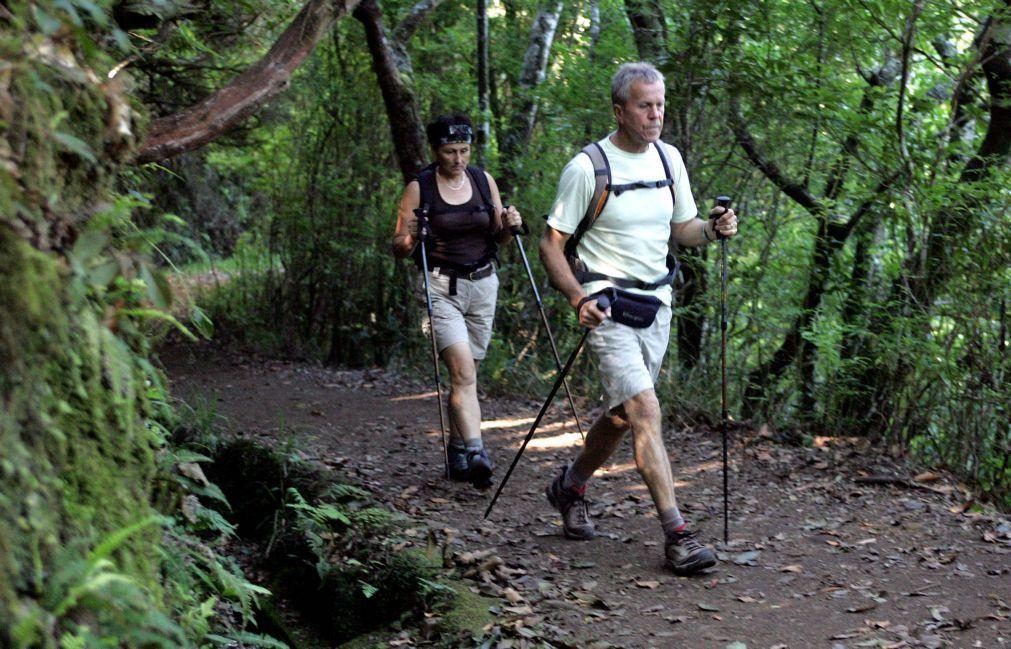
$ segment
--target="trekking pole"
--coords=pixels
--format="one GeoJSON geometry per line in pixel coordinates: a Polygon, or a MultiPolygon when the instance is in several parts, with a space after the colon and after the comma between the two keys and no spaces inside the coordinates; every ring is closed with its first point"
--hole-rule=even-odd
{"type": "MultiPolygon", "coordinates": [[[[524,265],[542,322],[545,328],[558,372],[563,373],[562,364],[555,341],[542,302],[531,267],[525,252],[520,234],[520,227],[515,227],[512,231],[524,265]]],[[[576,425],[581,437],[585,442],[585,437],[575,405],[567,381],[562,382],[576,425]]]]}
{"type": "MultiPolygon", "coordinates": [[[[728,468],[728,426],[727,365],[726,361],[727,351],[727,330],[728,326],[727,305],[727,238],[717,232],[720,243],[721,288],[720,293],[721,315],[721,393],[722,415],[722,453],[723,487],[724,531],[724,544],[729,545],[729,537],[728,468]]],[[[716,207],[729,208],[731,198],[727,196],[718,196],[716,200],[716,207]]]]}
{"type": "Polygon", "coordinates": [[[419,240],[423,274],[432,351],[432,355],[440,421],[446,478],[450,479],[450,471],[445,420],[442,403],[441,386],[437,346],[433,316],[431,293],[429,281],[429,272],[426,247],[426,240],[429,235],[429,225],[427,217],[427,210],[418,207],[415,211],[418,223],[419,240]]]}
{"type": "MultiPolygon", "coordinates": [[[[487,519],[497,500],[504,488],[526,447],[533,436],[540,422],[576,358],[591,330],[590,328],[586,328],[576,346],[570,355],[554,384],[520,447],[485,512],[484,518],[487,519]]],[[[597,309],[604,310],[610,307],[610,300],[604,295],[597,298],[597,309]]]]}

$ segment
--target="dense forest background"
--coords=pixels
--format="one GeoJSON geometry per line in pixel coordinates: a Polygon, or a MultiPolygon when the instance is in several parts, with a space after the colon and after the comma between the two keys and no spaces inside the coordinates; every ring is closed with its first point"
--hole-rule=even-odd
{"type": "MultiPolygon", "coordinates": [[[[561,167],[580,147],[610,130],[609,78],[621,61],[652,60],[667,76],[666,140],[683,151],[700,208],[729,193],[742,218],[741,235],[729,244],[729,392],[733,415],[795,443],[817,434],[871,437],[876,452],[907,453],[960,475],[985,499],[1006,506],[1011,498],[1011,451],[1007,305],[1011,292],[1011,1],[773,0],[674,3],[663,0],[512,0],[474,5],[451,0],[270,3],[256,0],[0,1],[0,395],[5,407],[0,419],[0,641],[17,646],[96,646],[104,628],[130,646],[165,638],[164,647],[207,641],[220,602],[230,602],[233,635],[240,633],[258,591],[232,565],[191,539],[213,516],[175,516],[189,495],[215,496],[192,455],[173,444],[180,418],[151,349],[170,331],[237,342],[262,351],[345,366],[424,367],[425,349],[416,330],[411,268],[388,253],[402,183],[428,158],[420,125],[441,112],[467,111],[482,127],[476,153],[532,227],[525,241],[531,260],[561,167]],[[173,279],[212,271],[220,288],[196,298],[173,279]],[[113,594],[129,608],[102,607],[113,594]]],[[[679,297],[676,337],[658,388],[669,419],[708,424],[719,420],[719,286],[714,249],[679,251],[688,270],[679,297]]],[[[505,247],[497,329],[481,381],[487,391],[541,395],[555,368],[517,252],[505,247]]],[[[577,334],[568,308],[551,293],[534,263],[561,350],[571,348],[577,334]]]]}

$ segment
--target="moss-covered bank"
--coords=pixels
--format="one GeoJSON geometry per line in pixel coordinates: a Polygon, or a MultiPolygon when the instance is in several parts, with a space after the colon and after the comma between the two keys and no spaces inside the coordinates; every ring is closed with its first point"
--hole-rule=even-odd
{"type": "Polygon", "coordinates": [[[6,2],[0,16],[0,403],[0,634],[0,646],[47,646],[89,634],[126,616],[139,634],[150,617],[93,605],[114,591],[142,593],[149,603],[161,602],[157,555],[147,551],[161,536],[150,502],[155,473],[157,377],[147,362],[147,341],[129,314],[130,295],[140,295],[122,246],[117,247],[111,221],[100,220],[113,202],[119,164],[129,149],[136,126],[123,93],[122,79],[107,75],[120,53],[111,45],[119,35],[108,19],[109,3],[6,2]]]}

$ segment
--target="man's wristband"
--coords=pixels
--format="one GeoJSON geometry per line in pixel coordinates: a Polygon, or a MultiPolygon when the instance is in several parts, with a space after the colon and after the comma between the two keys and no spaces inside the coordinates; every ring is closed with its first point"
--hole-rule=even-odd
{"type": "Polygon", "coordinates": [[[704,237],[707,242],[711,242],[715,240],[714,238],[710,237],[707,227],[709,223],[713,223],[713,229],[715,234],[715,221],[712,220],[708,221],[704,221],[703,224],[702,229],[704,237]]]}
{"type": "Polygon", "coordinates": [[[575,307],[577,314],[581,311],[582,306],[587,302],[595,298],[595,295],[587,295],[582,297],[579,301],[575,307]]]}

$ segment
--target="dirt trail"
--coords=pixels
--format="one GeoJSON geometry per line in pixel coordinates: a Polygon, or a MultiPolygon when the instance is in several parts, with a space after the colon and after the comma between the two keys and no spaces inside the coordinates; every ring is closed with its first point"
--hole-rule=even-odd
{"type": "MultiPolygon", "coordinates": [[[[717,546],[722,562],[700,576],[680,579],[662,568],[662,537],[652,503],[635,469],[628,442],[591,483],[587,494],[600,536],[591,542],[571,542],[561,536],[558,516],[546,503],[542,488],[581,441],[561,407],[552,409],[525,453],[489,520],[481,518],[492,494],[442,479],[440,436],[432,389],[382,371],[336,371],[308,365],[233,356],[205,344],[175,347],[161,354],[176,395],[211,402],[233,432],[280,441],[292,439],[305,454],[354,475],[377,495],[469,553],[492,552],[504,561],[474,582],[476,590],[502,598],[502,624],[558,646],[692,648],[1011,647],[1011,526],[1006,517],[965,513],[966,495],[944,476],[920,475],[860,447],[858,440],[827,439],[811,449],[783,448],[753,430],[736,433],[732,447],[731,546],[722,547],[722,485],[719,436],[701,431],[667,431],[682,508],[703,541],[717,546]]],[[[486,399],[482,402],[485,438],[502,477],[540,405],[534,400],[486,399]]]]}

